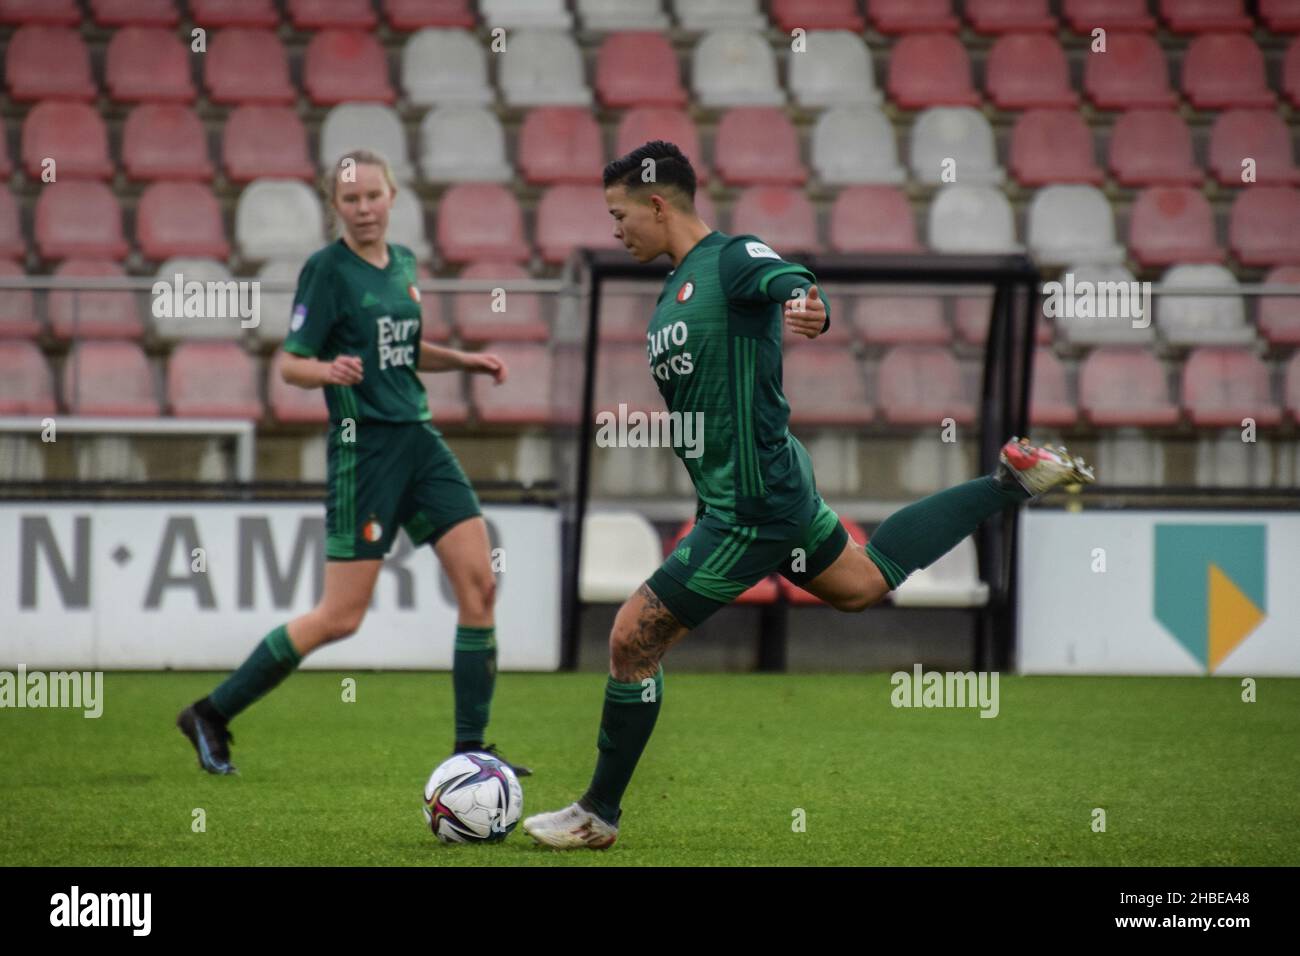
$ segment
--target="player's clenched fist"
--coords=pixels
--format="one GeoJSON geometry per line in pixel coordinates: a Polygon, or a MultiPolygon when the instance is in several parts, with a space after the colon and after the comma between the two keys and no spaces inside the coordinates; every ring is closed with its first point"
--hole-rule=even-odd
{"type": "Polygon", "coordinates": [[[339,355],[326,365],[325,369],[324,384],[337,385],[354,385],[360,383],[363,378],[363,368],[362,361],[358,356],[339,355]]]}
{"type": "Polygon", "coordinates": [[[784,312],[787,328],[792,332],[814,338],[821,334],[826,318],[826,304],[821,300],[816,284],[810,286],[806,296],[791,298],[784,303],[784,312]]]}

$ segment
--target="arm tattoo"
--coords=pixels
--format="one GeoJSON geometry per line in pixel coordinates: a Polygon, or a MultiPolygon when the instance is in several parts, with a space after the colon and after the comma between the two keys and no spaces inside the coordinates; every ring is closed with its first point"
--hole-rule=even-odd
{"type": "Polygon", "coordinates": [[[628,682],[654,676],[664,654],[671,645],[685,633],[685,629],[648,586],[642,583],[637,592],[644,602],[631,631],[617,647],[612,663],[615,679],[628,682]]]}

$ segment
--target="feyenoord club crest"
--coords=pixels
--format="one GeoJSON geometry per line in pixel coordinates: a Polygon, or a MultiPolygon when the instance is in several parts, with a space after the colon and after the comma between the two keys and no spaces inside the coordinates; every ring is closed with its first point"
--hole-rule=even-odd
{"type": "Polygon", "coordinates": [[[419,290],[415,284],[410,284],[407,290],[411,299],[417,303],[419,303],[421,298],[419,290]]]}
{"type": "Polygon", "coordinates": [[[374,543],[379,541],[382,536],[383,531],[382,526],[372,514],[370,519],[364,526],[362,530],[362,535],[367,542],[374,543]]]}
{"type": "Polygon", "coordinates": [[[693,280],[688,279],[680,288],[676,298],[679,303],[685,302],[693,295],[694,287],[693,280]]]}

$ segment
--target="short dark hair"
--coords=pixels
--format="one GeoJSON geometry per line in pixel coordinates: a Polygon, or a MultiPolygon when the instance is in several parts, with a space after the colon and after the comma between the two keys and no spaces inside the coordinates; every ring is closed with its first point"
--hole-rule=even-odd
{"type": "Polygon", "coordinates": [[[603,171],[603,183],[605,188],[622,184],[631,193],[664,186],[675,187],[685,196],[692,208],[696,189],[696,174],[689,160],[675,144],[661,140],[654,140],[647,143],[608,164],[603,171]],[[651,183],[642,180],[642,170],[646,159],[653,160],[654,179],[651,183]]]}

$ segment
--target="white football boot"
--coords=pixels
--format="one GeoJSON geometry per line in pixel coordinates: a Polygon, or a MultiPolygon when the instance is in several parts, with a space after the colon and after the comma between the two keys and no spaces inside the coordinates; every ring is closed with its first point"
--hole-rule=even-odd
{"type": "Polygon", "coordinates": [[[1031,497],[1036,497],[1059,485],[1091,483],[1095,481],[1095,471],[1080,458],[1071,456],[1063,446],[1034,446],[1027,438],[1013,438],[1002,447],[997,475],[1004,484],[1013,479],[1029,493],[1031,497]]]}
{"type": "Polygon", "coordinates": [[[580,848],[605,849],[613,845],[618,835],[618,828],[609,824],[595,814],[587,811],[576,802],[561,810],[531,816],[523,821],[523,828],[537,843],[560,849],[576,849],[580,848]]]}

